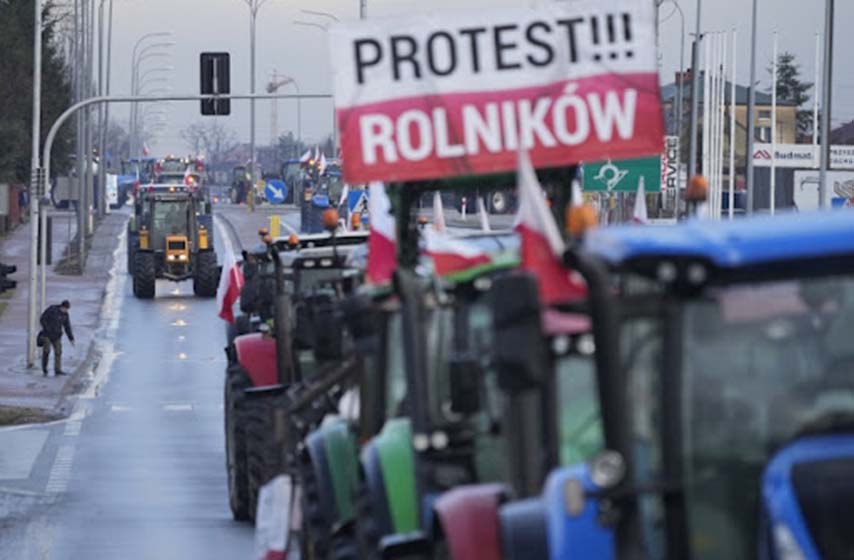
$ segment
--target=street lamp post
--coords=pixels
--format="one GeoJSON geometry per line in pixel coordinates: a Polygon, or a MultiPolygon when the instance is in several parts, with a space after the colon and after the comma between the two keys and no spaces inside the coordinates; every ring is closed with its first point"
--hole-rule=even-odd
{"type": "Polygon", "coordinates": [[[36,348],[35,341],[35,332],[37,325],[36,281],[37,277],[36,272],[38,258],[37,254],[39,227],[41,213],[39,197],[42,183],[38,176],[41,166],[39,154],[41,129],[41,74],[42,52],[41,36],[42,22],[42,9],[41,0],[35,0],[33,58],[33,105],[31,169],[30,199],[30,231],[31,239],[28,278],[29,282],[28,299],[28,317],[27,362],[28,368],[33,368],[35,361],[36,348]]]}
{"type": "Polygon", "coordinates": [[[830,140],[832,85],[833,45],[834,21],[834,0],[826,0],[825,22],[824,69],[823,99],[821,121],[821,148],[819,194],[819,207],[824,208],[827,189],[827,174],[830,158],[830,140]]]}
{"type": "MultiPolygon", "coordinates": [[[[134,45],[132,52],[131,65],[131,85],[130,92],[133,96],[136,86],[135,82],[138,51],[139,47],[146,41],[155,38],[171,37],[173,32],[163,31],[159,31],[145,34],[138,39],[134,45]]],[[[134,152],[133,137],[133,132],[135,104],[131,104],[129,112],[129,127],[128,131],[129,147],[129,157],[133,157],[134,152]]]]}
{"type": "MultiPolygon", "coordinates": [[[[250,11],[250,94],[255,94],[256,90],[256,22],[258,11],[268,0],[244,0],[250,11]]],[[[254,186],[256,178],[256,170],[255,166],[256,152],[255,138],[256,130],[256,118],[255,120],[256,108],[255,99],[250,99],[250,161],[251,179],[254,186]]]]}
{"type": "MultiPolygon", "coordinates": [[[[133,96],[138,94],[140,81],[139,70],[141,65],[145,60],[153,58],[170,56],[169,53],[161,51],[147,52],[157,48],[166,48],[174,45],[174,42],[164,42],[150,45],[143,49],[132,63],[131,76],[131,92],[133,96]]],[[[131,109],[131,140],[135,140],[135,129],[133,128],[136,124],[138,108],[136,104],[132,104],[131,109]]],[[[130,147],[132,156],[137,146],[132,142],[130,147]]],[[[143,77],[147,75],[143,73],[143,77]]]]}
{"type": "MultiPolygon", "coordinates": [[[[99,108],[99,135],[98,148],[100,161],[98,182],[100,189],[98,216],[104,216],[106,212],[106,158],[105,149],[108,121],[107,106],[102,104],[99,108]]],[[[106,0],[100,0],[99,11],[99,40],[98,63],[98,96],[109,95],[109,85],[105,84],[104,69],[104,4],[106,0]]],[[[109,51],[111,47],[113,0],[109,0],[109,18],[107,34],[107,63],[109,66],[109,51]]],[[[109,68],[106,75],[109,76],[109,68]]]]}

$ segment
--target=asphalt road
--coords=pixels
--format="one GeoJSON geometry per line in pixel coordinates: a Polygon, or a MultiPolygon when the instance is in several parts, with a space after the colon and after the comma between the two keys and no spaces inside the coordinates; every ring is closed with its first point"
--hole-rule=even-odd
{"type": "Polygon", "coordinates": [[[223,351],[224,325],[216,316],[216,301],[193,298],[191,282],[176,284],[159,281],[155,301],[135,300],[120,254],[116,276],[111,284],[101,335],[104,356],[91,375],[89,389],[76,402],[71,419],[49,425],[0,430],[0,559],[90,560],[123,559],[252,558],[253,532],[249,526],[233,522],[228,508],[223,441],[222,381],[225,362],[223,351]]]}

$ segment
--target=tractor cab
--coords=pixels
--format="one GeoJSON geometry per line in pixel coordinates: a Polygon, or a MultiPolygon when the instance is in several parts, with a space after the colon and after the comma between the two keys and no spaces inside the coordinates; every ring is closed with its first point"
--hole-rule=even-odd
{"type": "Polygon", "coordinates": [[[134,278],[134,292],[137,297],[153,298],[156,279],[161,278],[177,282],[189,279],[194,279],[194,292],[201,297],[211,297],[215,295],[218,279],[218,265],[213,246],[212,217],[210,205],[203,200],[198,190],[185,185],[151,184],[140,189],[135,206],[135,211],[129,223],[128,252],[128,267],[134,278]]]}
{"type": "Polygon", "coordinates": [[[854,246],[849,235],[851,217],[843,213],[819,213],[750,219],[727,223],[695,222],[664,228],[615,227],[590,232],[583,246],[567,253],[567,263],[584,275],[589,287],[603,448],[592,460],[552,471],[537,505],[536,522],[520,528],[506,522],[514,505],[502,509],[501,537],[530,538],[537,534],[545,537],[550,558],[594,557],[599,558],[844,558],[853,547],[848,526],[854,499],[849,473],[854,465],[854,355],[847,337],[854,319],[854,246]]]}

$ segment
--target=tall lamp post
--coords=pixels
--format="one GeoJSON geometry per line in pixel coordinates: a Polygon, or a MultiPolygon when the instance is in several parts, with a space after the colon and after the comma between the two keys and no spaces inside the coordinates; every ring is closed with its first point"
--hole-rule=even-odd
{"type": "Polygon", "coordinates": [[[833,41],[834,27],[834,0],[826,0],[824,60],[825,60],[821,125],[821,145],[819,196],[819,207],[824,208],[827,192],[827,174],[830,158],[830,124],[832,92],[833,41]]]}
{"type": "Polygon", "coordinates": [[[42,19],[42,5],[41,0],[35,0],[34,28],[33,71],[32,139],[30,201],[30,232],[31,236],[28,278],[29,282],[28,299],[28,317],[27,362],[28,368],[33,368],[35,361],[36,348],[35,339],[35,333],[37,326],[36,282],[37,276],[36,272],[38,259],[37,251],[40,216],[40,202],[39,198],[42,182],[39,176],[41,166],[39,154],[40,150],[41,114],[41,73],[42,51],[41,39],[42,19]]]}
{"type": "MultiPolygon", "coordinates": [[[[256,23],[257,15],[260,9],[268,0],[244,0],[250,11],[250,94],[256,94],[256,23]]],[[[255,120],[256,108],[255,99],[250,99],[250,170],[253,189],[256,178],[256,168],[255,164],[256,154],[256,146],[255,142],[256,128],[256,118],[255,120]]]]}
{"type": "MultiPolygon", "coordinates": [[[[311,27],[322,30],[324,33],[328,32],[328,24],[324,25],[316,22],[301,20],[295,20],[292,22],[296,25],[311,27]]],[[[300,10],[306,14],[329,18],[335,22],[340,22],[339,18],[333,14],[326,12],[311,10],[300,10]]],[[[337,148],[337,129],[336,116],[334,103],[333,101],[332,110],[332,132],[333,150],[337,148]]]]}
{"type": "MultiPolygon", "coordinates": [[[[157,38],[165,38],[173,36],[172,32],[166,31],[158,31],[145,34],[138,39],[134,45],[132,52],[131,63],[131,84],[130,89],[131,95],[134,95],[136,90],[136,70],[138,63],[138,58],[140,46],[147,41],[157,38]]],[[[136,108],[135,104],[131,104],[130,108],[129,123],[129,158],[134,156],[133,134],[134,114],[136,108]]],[[[174,42],[160,42],[161,46],[165,43],[172,43],[168,46],[174,45],[174,42]]],[[[146,47],[143,52],[148,48],[146,47]]]]}

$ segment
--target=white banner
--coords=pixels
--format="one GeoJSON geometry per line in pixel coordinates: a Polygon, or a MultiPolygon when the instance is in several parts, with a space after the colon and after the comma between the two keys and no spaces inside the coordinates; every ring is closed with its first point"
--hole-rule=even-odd
{"type": "MultiPolygon", "coordinates": [[[[800,211],[818,210],[819,206],[818,186],[819,182],[819,172],[815,170],[799,170],[794,172],[794,201],[796,208],[800,211]]],[[[854,171],[828,171],[828,187],[825,198],[825,208],[838,208],[850,206],[850,202],[854,195],[854,171]]]]}
{"type": "Polygon", "coordinates": [[[680,140],[679,136],[665,136],[665,149],[662,158],[661,167],[662,171],[661,190],[676,190],[679,186],[680,154],[680,140]]]}
{"type": "Polygon", "coordinates": [[[655,46],[655,15],[652,3],[633,0],[578,0],[526,6],[459,12],[441,10],[404,17],[370,19],[333,26],[330,33],[337,126],[340,132],[345,180],[351,183],[426,179],[516,170],[519,148],[528,150],[535,167],[559,166],[584,161],[635,158],[660,154],[663,134],[655,46]]]}
{"type": "MultiPolygon", "coordinates": [[[[776,158],[775,165],[779,168],[817,169],[819,167],[820,149],[810,144],[776,144],[776,158]]],[[[837,145],[831,147],[830,169],[854,169],[854,146],[837,145]]],[[[755,167],[771,167],[771,153],[772,145],[767,143],[756,143],[754,147],[753,159],[755,167]]]]}

